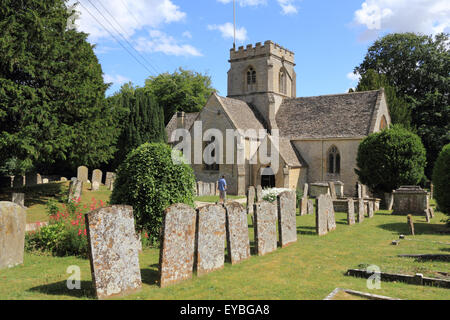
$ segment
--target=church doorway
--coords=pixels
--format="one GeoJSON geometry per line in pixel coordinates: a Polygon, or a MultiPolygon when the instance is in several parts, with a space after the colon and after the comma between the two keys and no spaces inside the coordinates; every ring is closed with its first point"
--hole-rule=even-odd
{"type": "Polygon", "coordinates": [[[272,169],[270,168],[263,168],[261,172],[261,186],[263,189],[266,188],[273,188],[276,186],[275,175],[272,169]]]}

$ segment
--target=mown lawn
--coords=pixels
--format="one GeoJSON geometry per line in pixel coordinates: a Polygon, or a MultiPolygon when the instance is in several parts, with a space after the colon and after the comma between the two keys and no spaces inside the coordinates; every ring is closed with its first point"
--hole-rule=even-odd
{"type": "MultiPolygon", "coordinates": [[[[419,272],[432,277],[444,276],[440,272],[450,272],[450,263],[441,261],[428,261],[422,262],[412,259],[396,257],[401,254],[450,253],[450,231],[444,224],[445,216],[439,212],[429,225],[423,217],[414,216],[416,236],[407,236],[407,240],[402,240],[398,246],[391,246],[392,240],[398,239],[399,234],[409,234],[405,216],[392,216],[389,212],[383,211],[377,213],[373,219],[366,219],[363,223],[352,226],[346,225],[346,213],[337,213],[337,230],[322,237],[316,236],[314,216],[297,217],[298,235],[298,242],[288,247],[262,257],[253,256],[248,260],[236,266],[227,263],[224,269],[199,278],[194,275],[193,279],[171,287],[162,289],[157,286],[159,253],[159,249],[145,249],[140,258],[143,287],[141,291],[122,299],[159,299],[166,300],[191,299],[195,300],[222,299],[237,300],[244,299],[285,299],[290,300],[323,299],[337,287],[404,299],[429,299],[446,300],[450,299],[450,290],[446,289],[389,282],[382,282],[380,290],[368,290],[365,279],[344,276],[346,269],[377,265],[384,271],[412,274],[419,272]]],[[[61,258],[26,253],[24,265],[6,270],[0,270],[0,299],[93,299],[90,269],[88,260],[71,257],[61,258]],[[76,265],[81,268],[82,290],[67,290],[66,281],[69,276],[66,271],[70,265],[76,265]]],[[[249,219],[250,237],[253,251],[253,228],[249,219]]]]}

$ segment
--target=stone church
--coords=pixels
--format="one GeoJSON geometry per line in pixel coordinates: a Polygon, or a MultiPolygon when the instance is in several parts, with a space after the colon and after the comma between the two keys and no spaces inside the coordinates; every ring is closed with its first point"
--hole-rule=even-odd
{"type": "MultiPolygon", "coordinates": [[[[294,53],[269,40],[263,44],[249,45],[230,50],[230,69],[228,73],[228,93],[226,98],[213,93],[200,113],[176,113],[166,127],[170,143],[175,146],[180,140],[171,136],[175,129],[180,128],[188,130],[192,138],[191,144],[201,143],[204,149],[215,137],[205,138],[194,131],[195,124],[200,122],[203,135],[210,129],[219,129],[225,138],[226,130],[266,130],[266,137],[244,135],[245,163],[227,163],[224,152],[216,153],[212,151],[215,162],[211,164],[202,163],[192,165],[197,181],[214,182],[224,175],[228,183],[229,194],[244,195],[248,186],[260,184],[264,187],[302,188],[304,183],[340,181],[344,184],[344,194],[354,196],[357,177],[355,171],[358,146],[365,137],[391,125],[391,120],[384,90],[318,96],[314,97],[296,97],[296,77],[294,53]],[[249,147],[250,142],[259,144],[267,142],[269,151],[275,146],[279,159],[279,169],[275,172],[267,165],[254,160],[257,149],[249,147]],[[279,143],[272,145],[274,131],[279,133],[279,143]]],[[[195,155],[191,154],[192,163],[195,155]]]]}

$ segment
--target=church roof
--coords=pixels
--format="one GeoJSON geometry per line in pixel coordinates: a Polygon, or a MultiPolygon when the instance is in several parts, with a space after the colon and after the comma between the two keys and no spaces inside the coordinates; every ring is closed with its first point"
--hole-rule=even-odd
{"type": "Polygon", "coordinates": [[[284,99],[276,115],[276,123],[280,130],[280,136],[293,140],[299,139],[336,138],[363,137],[369,135],[372,121],[379,107],[382,90],[359,92],[354,93],[298,98],[288,98],[284,99]]]}
{"type": "Polygon", "coordinates": [[[289,139],[279,137],[279,151],[282,158],[283,158],[287,165],[291,167],[307,167],[307,164],[296,150],[289,139]]]}
{"type": "Polygon", "coordinates": [[[217,95],[217,97],[233,123],[237,129],[248,130],[248,129],[261,130],[265,129],[263,125],[259,120],[253,111],[247,103],[241,100],[226,97],[222,97],[217,95]]]}
{"type": "MultiPolygon", "coordinates": [[[[171,139],[173,131],[177,129],[177,113],[175,113],[169,122],[166,127],[166,130],[169,144],[175,142],[171,139]]],[[[189,130],[195,121],[199,113],[197,112],[195,113],[185,113],[185,117],[184,128],[185,129],[189,130]]]]}

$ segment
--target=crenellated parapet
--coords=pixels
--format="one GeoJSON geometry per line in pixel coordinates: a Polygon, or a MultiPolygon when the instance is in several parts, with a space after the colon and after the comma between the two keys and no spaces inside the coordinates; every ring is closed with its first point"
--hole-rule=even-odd
{"type": "Polygon", "coordinates": [[[272,55],[289,62],[295,65],[295,54],[291,51],[269,40],[264,42],[264,46],[260,41],[254,47],[251,43],[245,47],[241,45],[237,50],[233,48],[230,51],[230,61],[246,59],[252,59],[259,56],[268,56],[272,55]]]}

